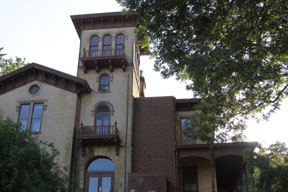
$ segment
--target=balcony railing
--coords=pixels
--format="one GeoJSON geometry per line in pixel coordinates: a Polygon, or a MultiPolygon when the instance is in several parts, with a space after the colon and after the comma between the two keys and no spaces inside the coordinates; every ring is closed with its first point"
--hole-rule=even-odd
{"type": "Polygon", "coordinates": [[[124,56],[125,54],[124,48],[120,48],[116,49],[111,49],[95,50],[88,50],[88,51],[84,49],[83,54],[83,58],[92,57],[103,57],[120,56],[124,56]]]}
{"type": "Polygon", "coordinates": [[[93,126],[83,126],[83,124],[81,124],[81,128],[79,130],[79,136],[82,137],[98,137],[113,136],[117,136],[119,132],[116,123],[115,125],[111,125],[93,126]]]}
{"type": "Polygon", "coordinates": [[[85,147],[88,146],[116,146],[116,155],[119,155],[119,150],[121,141],[120,139],[119,132],[116,121],[114,125],[90,126],[83,126],[82,122],[78,131],[78,139],[81,144],[82,148],[82,155],[85,155],[85,147]]]}

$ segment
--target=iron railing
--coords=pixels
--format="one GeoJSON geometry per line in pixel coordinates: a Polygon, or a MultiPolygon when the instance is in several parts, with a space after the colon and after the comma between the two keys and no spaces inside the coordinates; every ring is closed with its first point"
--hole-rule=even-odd
{"type": "Polygon", "coordinates": [[[91,137],[92,136],[97,137],[97,136],[101,137],[106,136],[114,136],[118,135],[119,132],[117,127],[117,123],[113,124],[115,125],[110,125],[92,126],[83,126],[82,122],[79,131],[79,136],[87,136],[91,137]]]}
{"type": "Polygon", "coordinates": [[[84,58],[91,57],[102,57],[117,56],[121,56],[125,55],[125,53],[124,48],[118,48],[116,49],[111,49],[95,50],[85,50],[84,48],[83,52],[83,56],[84,58]]]}

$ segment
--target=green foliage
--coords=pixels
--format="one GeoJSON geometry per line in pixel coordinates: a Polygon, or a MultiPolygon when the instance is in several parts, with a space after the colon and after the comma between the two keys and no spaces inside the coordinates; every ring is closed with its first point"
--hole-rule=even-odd
{"type": "Polygon", "coordinates": [[[254,178],[255,186],[255,191],[264,192],[286,192],[288,187],[288,149],[284,143],[277,143],[272,145],[271,144],[268,148],[264,148],[260,146],[258,148],[258,152],[247,151],[244,155],[246,161],[248,174],[250,179],[250,188],[252,188],[252,178],[254,178]]]}
{"type": "Polygon", "coordinates": [[[5,56],[5,54],[1,54],[1,52],[3,49],[4,48],[0,48],[0,76],[3,75],[4,75],[17,69],[22,67],[26,65],[25,59],[24,59],[17,57],[16,57],[14,61],[12,58],[7,59],[3,57],[5,56]]]}
{"type": "Polygon", "coordinates": [[[59,153],[52,145],[45,142],[38,141],[28,132],[20,131],[20,126],[9,119],[4,120],[0,117],[0,191],[5,192],[13,192],[17,191],[26,192],[44,192],[67,191],[67,177],[61,169],[56,165],[55,160],[59,153]]]}
{"type": "MultiPolygon", "coordinates": [[[[192,82],[186,87],[193,91],[195,96],[202,99],[198,108],[202,110],[195,119],[201,119],[197,121],[193,121],[202,133],[203,137],[212,132],[221,133],[204,139],[226,141],[229,132],[234,131],[238,136],[245,127],[244,119],[249,116],[262,111],[270,105],[269,111],[264,117],[268,117],[274,110],[279,108],[279,104],[288,93],[287,89],[288,85],[288,5],[287,0],[234,0],[230,1],[218,0],[197,0],[193,1],[185,0],[118,0],[118,2],[128,10],[139,12],[139,25],[143,26],[153,45],[152,53],[156,56],[155,69],[160,72],[165,79],[175,74],[178,79],[192,82]]],[[[147,39],[147,35],[142,37],[147,39]]]]}

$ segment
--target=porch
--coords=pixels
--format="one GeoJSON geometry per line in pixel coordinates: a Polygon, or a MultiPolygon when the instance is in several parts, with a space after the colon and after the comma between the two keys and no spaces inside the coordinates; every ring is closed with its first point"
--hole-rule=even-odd
{"type": "MultiPolygon", "coordinates": [[[[215,144],[212,151],[209,145],[205,144],[185,145],[176,145],[175,147],[176,163],[176,179],[177,191],[182,192],[230,192],[236,191],[237,186],[239,185],[239,181],[242,181],[243,173],[245,176],[245,164],[242,155],[245,150],[253,150],[257,143],[241,142],[243,143],[233,143],[215,144]]],[[[248,190],[242,189],[243,192],[248,190]]]]}

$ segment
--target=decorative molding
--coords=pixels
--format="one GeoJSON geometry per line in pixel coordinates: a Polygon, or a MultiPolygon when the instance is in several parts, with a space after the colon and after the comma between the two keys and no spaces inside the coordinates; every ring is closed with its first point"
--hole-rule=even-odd
{"type": "Polygon", "coordinates": [[[75,27],[79,37],[82,30],[99,29],[111,28],[132,27],[136,27],[137,25],[136,21],[137,13],[135,12],[129,15],[124,15],[120,12],[114,12],[114,13],[94,14],[81,15],[77,15],[71,16],[72,21],[75,27]]]}
{"type": "Polygon", "coordinates": [[[108,106],[108,107],[110,111],[110,115],[113,116],[114,114],[114,108],[112,104],[110,102],[106,101],[101,101],[99,102],[98,102],[94,105],[93,106],[91,112],[91,116],[93,117],[95,116],[96,108],[100,105],[104,105],[108,106]]]}
{"type": "Polygon", "coordinates": [[[91,90],[86,80],[81,79],[50,68],[37,64],[33,63],[26,66],[10,73],[0,77],[0,95],[6,93],[15,89],[23,86],[34,81],[45,83],[71,92],[78,93],[90,92],[91,90]],[[25,79],[23,77],[25,73],[25,79]]]}

